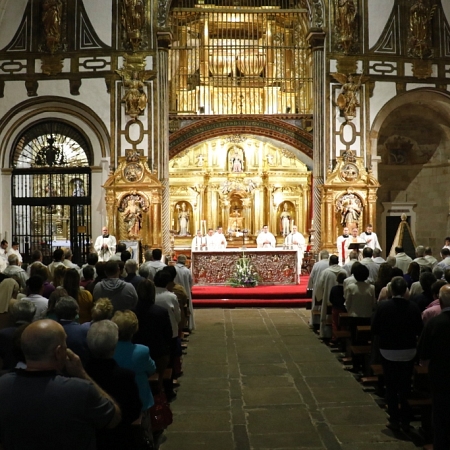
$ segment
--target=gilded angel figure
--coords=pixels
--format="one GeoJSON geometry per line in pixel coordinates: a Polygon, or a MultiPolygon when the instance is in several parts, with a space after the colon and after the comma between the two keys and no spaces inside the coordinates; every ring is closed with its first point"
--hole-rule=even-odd
{"type": "Polygon", "coordinates": [[[362,84],[369,80],[369,77],[365,76],[362,74],[353,76],[352,74],[347,75],[340,73],[330,73],[336,80],[342,84],[341,92],[339,94],[336,102],[341,112],[341,116],[345,117],[346,121],[350,121],[356,117],[356,108],[360,106],[358,94],[362,84]]]}

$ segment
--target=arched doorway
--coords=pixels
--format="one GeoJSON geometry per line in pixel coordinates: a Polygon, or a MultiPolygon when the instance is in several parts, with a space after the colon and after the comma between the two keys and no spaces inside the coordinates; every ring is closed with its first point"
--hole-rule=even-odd
{"type": "Polygon", "coordinates": [[[90,244],[91,228],[91,173],[90,166],[93,158],[91,144],[83,133],[72,125],[62,121],[46,119],[35,123],[22,132],[14,144],[10,157],[10,167],[12,167],[11,196],[12,212],[12,239],[20,243],[20,248],[26,261],[34,250],[40,250],[43,254],[46,264],[50,261],[53,250],[57,247],[72,248],[74,262],[80,262],[85,259],[90,244]]]}
{"type": "Polygon", "coordinates": [[[432,246],[436,252],[443,246],[443,238],[448,234],[449,224],[449,207],[450,187],[448,183],[448,177],[450,154],[450,95],[441,91],[426,89],[418,89],[395,97],[382,108],[374,122],[371,133],[372,140],[378,161],[378,179],[381,186],[378,191],[379,215],[378,230],[387,230],[383,236],[384,246],[388,254],[397,227],[403,212],[408,215],[417,244],[432,246]]]}

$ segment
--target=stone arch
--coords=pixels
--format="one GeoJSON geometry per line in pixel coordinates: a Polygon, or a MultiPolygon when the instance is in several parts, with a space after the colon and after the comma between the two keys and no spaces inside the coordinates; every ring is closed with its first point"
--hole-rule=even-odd
{"type": "Polygon", "coordinates": [[[203,118],[201,122],[197,122],[183,128],[174,133],[170,136],[169,149],[169,157],[172,158],[184,150],[206,139],[232,134],[251,134],[272,139],[288,145],[294,148],[298,151],[297,157],[303,160],[305,155],[311,162],[313,157],[312,144],[312,135],[301,129],[277,119],[264,117],[240,116],[235,118],[214,116],[210,118],[203,118]]]}
{"type": "MultiPolygon", "coordinates": [[[[450,155],[450,97],[449,93],[429,88],[420,88],[398,95],[385,104],[376,116],[370,132],[372,160],[376,162],[374,172],[381,186],[378,191],[378,229],[386,229],[386,235],[392,234],[392,230],[388,230],[389,221],[386,217],[391,217],[401,210],[416,218],[414,226],[415,238],[418,244],[431,246],[437,249],[442,246],[442,236],[446,236],[449,225],[448,202],[450,190],[447,183],[450,155]],[[433,227],[429,222],[430,213],[433,213],[433,227]]],[[[390,247],[390,241],[384,244],[390,247]]]]}
{"type": "Polygon", "coordinates": [[[8,112],[0,121],[0,166],[3,168],[9,168],[10,153],[13,149],[13,146],[19,136],[28,128],[39,121],[51,119],[57,117],[59,121],[66,122],[81,131],[86,137],[92,148],[94,165],[100,165],[100,159],[110,156],[110,134],[100,117],[92,110],[82,103],[69,99],[53,96],[44,96],[22,102],[8,112]]]}

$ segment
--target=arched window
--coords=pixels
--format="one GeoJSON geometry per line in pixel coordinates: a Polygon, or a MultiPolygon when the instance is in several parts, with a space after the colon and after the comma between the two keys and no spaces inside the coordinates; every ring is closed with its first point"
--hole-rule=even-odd
{"type": "Polygon", "coordinates": [[[36,249],[42,251],[45,260],[49,262],[55,247],[72,248],[74,262],[82,262],[88,250],[91,232],[91,175],[90,164],[92,160],[91,144],[81,131],[63,121],[53,120],[45,120],[37,123],[30,127],[18,138],[11,154],[10,164],[13,168],[11,192],[12,199],[12,239],[18,242],[25,262],[36,249]]]}

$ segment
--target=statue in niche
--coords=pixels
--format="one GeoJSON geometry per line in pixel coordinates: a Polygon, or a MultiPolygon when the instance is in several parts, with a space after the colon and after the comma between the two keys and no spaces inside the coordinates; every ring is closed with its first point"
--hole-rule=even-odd
{"type": "Polygon", "coordinates": [[[341,198],[341,204],[337,206],[341,213],[341,224],[343,227],[348,226],[351,224],[358,224],[359,219],[361,214],[362,208],[360,199],[354,194],[347,194],[341,198]]]}
{"type": "Polygon", "coordinates": [[[346,55],[350,52],[351,48],[354,43],[356,34],[356,24],[357,26],[356,18],[358,10],[354,0],[335,0],[335,26],[339,43],[343,51],[346,55]]]}
{"type": "Polygon", "coordinates": [[[291,212],[288,208],[289,208],[288,202],[284,202],[283,206],[283,210],[280,214],[280,219],[281,231],[283,236],[287,236],[290,232],[290,228],[291,212]]]}
{"type": "Polygon", "coordinates": [[[204,160],[205,158],[203,154],[199,154],[197,157],[197,166],[199,167],[203,167],[204,163],[204,160]]]}
{"type": "Polygon", "coordinates": [[[239,147],[235,146],[231,149],[235,152],[230,156],[230,164],[231,172],[238,173],[240,173],[244,171],[243,153],[243,150],[239,147]]]}
{"type": "Polygon", "coordinates": [[[354,76],[351,74],[347,75],[340,73],[330,73],[336,80],[342,84],[342,87],[337,99],[337,105],[340,110],[341,116],[345,117],[346,121],[352,121],[356,116],[356,108],[360,106],[358,95],[362,84],[369,80],[369,77],[365,76],[362,74],[354,76]]]}
{"type": "Polygon", "coordinates": [[[127,202],[127,206],[123,212],[123,219],[127,226],[127,230],[129,237],[138,237],[142,228],[143,212],[138,202],[133,198],[129,198],[127,202]]]}
{"type": "Polygon", "coordinates": [[[51,53],[54,53],[58,48],[60,44],[61,40],[62,14],[62,10],[63,6],[61,0],[44,0],[42,8],[42,22],[44,29],[46,41],[47,46],[51,53]]]}
{"type": "Polygon", "coordinates": [[[418,57],[422,59],[433,57],[434,53],[432,46],[431,21],[434,15],[437,5],[433,5],[431,8],[426,0],[417,0],[410,9],[410,36],[408,54],[412,57],[418,57]]]}
{"type": "Polygon", "coordinates": [[[185,236],[189,235],[189,226],[190,214],[188,210],[186,208],[186,203],[182,201],[181,208],[179,204],[176,206],[178,213],[179,235],[181,236],[185,236]]]}

